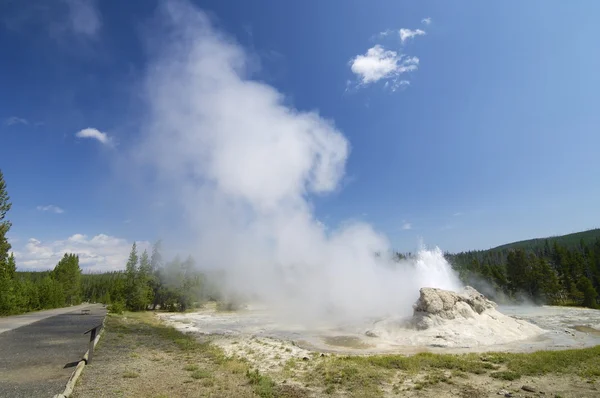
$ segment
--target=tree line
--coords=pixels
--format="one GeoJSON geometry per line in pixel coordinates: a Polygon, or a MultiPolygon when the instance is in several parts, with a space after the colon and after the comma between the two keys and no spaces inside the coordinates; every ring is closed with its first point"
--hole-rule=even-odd
{"type": "Polygon", "coordinates": [[[521,301],[526,300],[536,303],[583,306],[597,309],[600,289],[600,237],[592,241],[582,240],[576,245],[561,244],[559,239],[545,240],[543,245],[539,245],[528,248],[506,248],[481,251],[472,251],[445,255],[448,260],[458,272],[462,281],[471,285],[492,296],[521,301]]]}
{"type": "Polygon", "coordinates": [[[66,252],[52,271],[34,272],[19,272],[7,235],[12,225],[6,218],[11,206],[3,175],[0,170],[0,315],[8,315],[80,304],[84,302],[95,302],[111,304],[113,311],[119,312],[124,309],[135,311],[158,308],[173,311],[184,311],[209,295],[204,275],[197,270],[194,260],[190,257],[182,261],[179,256],[168,262],[163,261],[160,241],[153,245],[151,256],[146,250],[139,256],[136,243],[133,244],[124,272],[120,271],[97,274],[83,274],[79,264],[79,256],[66,252]]]}
{"type": "Polygon", "coordinates": [[[145,251],[139,256],[136,243],[133,244],[128,260],[125,266],[125,271],[83,275],[82,286],[82,293],[86,301],[110,304],[113,312],[120,312],[125,309],[132,311],[138,311],[152,309],[161,309],[171,311],[184,311],[208,298],[204,274],[198,271],[193,258],[189,257],[183,262],[178,255],[172,261],[164,262],[161,250],[161,241],[153,245],[151,256],[145,251]]]}

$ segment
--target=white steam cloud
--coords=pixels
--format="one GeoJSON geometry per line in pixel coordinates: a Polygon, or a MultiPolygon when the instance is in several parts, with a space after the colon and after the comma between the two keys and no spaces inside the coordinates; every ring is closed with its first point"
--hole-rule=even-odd
{"type": "Polygon", "coordinates": [[[318,317],[329,310],[340,316],[362,316],[384,313],[408,314],[421,286],[429,286],[456,289],[460,284],[439,250],[420,252],[416,261],[399,265],[388,260],[390,247],[386,238],[366,223],[354,222],[332,232],[314,217],[309,200],[310,196],[334,191],[342,180],[350,144],[335,125],[315,112],[304,112],[286,105],[283,95],[271,86],[251,79],[246,72],[247,56],[241,47],[212,26],[207,16],[185,1],[162,2],[160,12],[164,30],[161,45],[154,47],[145,82],[148,112],[141,144],[141,160],[158,176],[161,192],[172,192],[171,203],[185,210],[186,227],[194,232],[194,245],[192,253],[200,265],[216,267],[227,271],[229,286],[233,291],[280,305],[296,316],[304,315],[318,317]]]}

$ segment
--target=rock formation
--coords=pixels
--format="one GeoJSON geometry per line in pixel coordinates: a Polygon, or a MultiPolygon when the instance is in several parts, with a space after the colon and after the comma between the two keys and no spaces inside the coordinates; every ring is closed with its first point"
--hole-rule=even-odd
{"type": "Polygon", "coordinates": [[[374,323],[372,328],[366,331],[367,336],[399,346],[418,346],[463,348],[487,346],[510,343],[534,337],[546,332],[539,327],[528,322],[505,315],[498,311],[495,303],[489,300],[472,287],[467,287],[460,293],[434,288],[420,288],[420,297],[414,305],[414,310],[412,318],[408,319],[387,318],[374,323]]]}
{"type": "Polygon", "coordinates": [[[462,293],[458,293],[436,288],[424,288],[420,289],[420,297],[414,305],[413,324],[417,329],[422,330],[439,325],[440,321],[461,318],[475,318],[477,314],[482,314],[485,310],[495,309],[496,304],[488,299],[472,287],[467,286],[462,293]]]}

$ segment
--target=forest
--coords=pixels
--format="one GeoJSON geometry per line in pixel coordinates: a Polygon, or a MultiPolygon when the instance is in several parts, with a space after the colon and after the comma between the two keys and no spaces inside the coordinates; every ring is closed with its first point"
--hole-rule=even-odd
{"type": "Polygon", "coordinates": [[[597,308],[598,292],[600,288],[600,230],[597,229],[558,237],[519,242],[484,251],[472,251],[455,254],[446,254],[446,258],[458,272],[462,281],[474,287],[499,301],[526,301],[538,304],[569,305],[597,308]]]}

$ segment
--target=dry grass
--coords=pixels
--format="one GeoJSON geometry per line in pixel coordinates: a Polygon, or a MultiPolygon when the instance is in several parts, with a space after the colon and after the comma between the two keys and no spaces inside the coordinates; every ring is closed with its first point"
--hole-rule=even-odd
{"type": "MultiPolygon", "coordinates": [[[[258,340],[251,343],[269,349],[276,345],[278,350],[271,350],[281,363],[280,367],[259,371],[256,364],[248,360],[225,355],[224,351],[209,340],[198,340],[196,336],[184,334],[162,323],[151,313],[124,313],[107,317],[106,331],[97,348],[93,363],[87,366],[75,390],[74,397],[277,397],[299,398],[312,397],[367,397],[390,396],[439,398],[456,397],[474,398],[497,395],[499,391],[508,391],[522,396],[521,386],[527,384],[543,391],[547,397],[599,397],[600,392],[596,386],[596,380],[600,375],[600,348],[519,354],[498,353],[458,355],[437,355],[426,353],[408,357],[399,355],[352,356],[329,355],[322,357],[317,354],[298,357],[300,351],[287,354],[282,344],[258,340]]],[[[236,341],[229,343],[229,348],[238,347],[245,353],[251,345],[236,341]]]]}
{"type": "Polygon", "coordinates": [[[226,397],[304,397],[303,392],[276,386],[270,378],[251,368],[245,361],[226,357],[221,349],[213,345],[209,341],[199,342],[192,336],[186,335],[160,323],[151,313],[126,313],[122,315],[110,315],[106,322],[106,332],[96,349],[93,363],[87,366],[75,389],[74,397],[194,397],[203,396],[226,397]]]}

